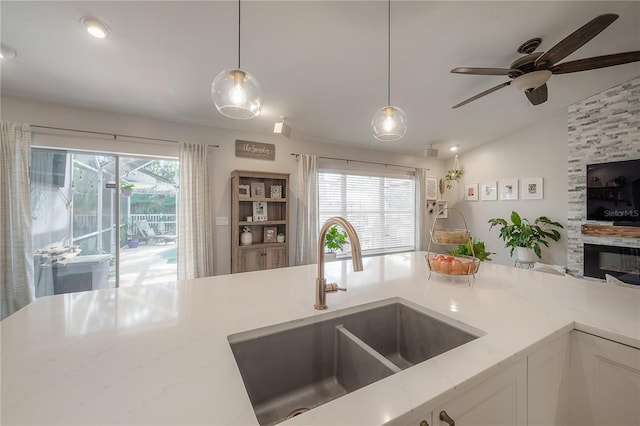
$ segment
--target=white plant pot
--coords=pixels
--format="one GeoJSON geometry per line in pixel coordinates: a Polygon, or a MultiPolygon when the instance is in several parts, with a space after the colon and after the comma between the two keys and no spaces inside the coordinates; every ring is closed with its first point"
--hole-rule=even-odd
{"type": "Polygon", "coordinates": [[[335,252],[327,252],[329,253],[325,253],[324,256],[325,262],[329,262],[336,261],[337,257],[337,256],[335,252]]]}
{"type": "Polygon", "coordinates": [[[526,248],[522,247],[516,247],[516,258],[518,261],[531,263],[535,262],[535,253],[533,249],[526,248]]]}
{"type": "Polygon", "coordinates": [[[253,240],[252,233],[250,232],[242,232],[240,236],[240,241],[241,245],[251,245],[253,240]]]}

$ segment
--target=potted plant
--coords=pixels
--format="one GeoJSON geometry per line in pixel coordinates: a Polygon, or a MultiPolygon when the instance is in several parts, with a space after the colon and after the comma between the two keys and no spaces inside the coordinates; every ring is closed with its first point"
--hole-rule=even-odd
{"type": "Polygon", "coordinates": [[[467,242],[466,244],[460,245],[456,248],[448,251],[448,254],[455,256],[473,256],[482,261],[491,261],[490,255],[495,253],[486,251],[484,242],[480,241],[473,237],[471,241],[467,242]]]}
{"type": "Polygon", "coordinates": [[[336,250],[343,250],[345,244],[348,244],[347,239],[347,234],[343,229],[342,231],[338,230],[338,226],[335,225],[330,228],[325,237],[325,242],[324,244],[328,251],[325,255],[325,260],[331,261],[336,259],[336,250]]]}
{"type": "Polygon", "coordinates": [[[511,218],[511,222],[501,218],[495,218],[488,221],[491,230],[495,226],[500,227],[500,238],[505,241],[505,247],[510,247],[510,255],[513,255],[514,249],[517,249],[517,260],[525,262],[534,262],[533,252],[541,259],[541,245],[549,246],[548,238],[557,242],[561,237],[560,233],[555,228],[564,228],[560,223],[552,221],[545,216],[540,216],[531,224],[527,218],[521,218],[517,212],[512,211],[511,218]]]}
{"type": "Polygon", "coordinates": [[[285,234],[281,232],[279,233],[278,233],[276,238],[278,243],[284,243],[285,241],[285,234]]]}
{"type": "Polygon", "coordinates": [[[132,194],[134,186],[134,184],[127,182],[121,182],[120,186],[122,195],[126,197],[130,197],[132,194]]]}

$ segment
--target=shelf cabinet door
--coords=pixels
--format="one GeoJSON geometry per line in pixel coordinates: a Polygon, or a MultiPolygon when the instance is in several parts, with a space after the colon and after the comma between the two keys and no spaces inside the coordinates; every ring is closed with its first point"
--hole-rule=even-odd
{"type": "Polygon", "coordinates": [[[255,249],[244,249],[239,253],[238,260],[238,267],[239,271],[246,272],[261,270],[265,269],[265,260],[264,249],[257,248],[255,249]]]}
{"type": "Polygon", "coordinates": [[[287,263],[286,249],[282,246],[283,247],[265,248],[265,269],[272,269],[286,267],[287,263]]]}

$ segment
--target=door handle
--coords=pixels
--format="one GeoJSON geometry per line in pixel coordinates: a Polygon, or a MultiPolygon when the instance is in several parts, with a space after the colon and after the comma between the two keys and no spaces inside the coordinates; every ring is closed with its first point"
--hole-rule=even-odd
{"type": "Polygon", "coordinates": [[[420,426],[429,426],[428,422],[426,420],[422,420],[419,425],[420,426]]]}

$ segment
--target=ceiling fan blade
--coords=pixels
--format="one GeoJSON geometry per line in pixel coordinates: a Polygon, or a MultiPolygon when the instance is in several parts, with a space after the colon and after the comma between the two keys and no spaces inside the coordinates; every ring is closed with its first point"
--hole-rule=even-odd
{"type": "Polygon", "coordinates": [[[538,105],[543,103],[547,101],[548,97],[548,90],[546,83],[533,90],[530,89],[525,91],[525,93],[532,105],[538,105]]]}
{"type": "Polygon", "coordinates": [[[627,52],[582,59],[581,60],[571,61],[559,64],[549,69],[554,74],[563,74],[595,69],[619,65],[640,61],[640,51],[633,51],[631,52],[627,52]]]}
{"type": "Polygon", "coordinates": [[[535,62],[536,69],[547,69],[577,50],[601,32],[617,19],[620,16],[616,14],[603,14],[593,19],[558,43],[538,58],[535,62]]]}
{"type": "Polygon", "coordinates": [[[491,68],[484,68],[462,67],[451,69],[451,73],[469,74],[476,75],[515,75],[513,76],[521,75],[523,72],[517,69],[491,68]]]}
{"type": "Polygon", "coordinates": [[[458,108],[486,95],[487,95],[500,89],[511,84],[511,80],[501,84],[484,91],[464,101],[452,107],[452,109],[458,108]]]}

